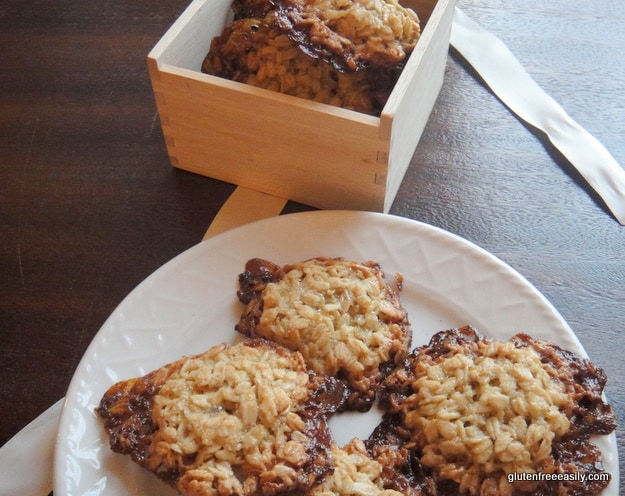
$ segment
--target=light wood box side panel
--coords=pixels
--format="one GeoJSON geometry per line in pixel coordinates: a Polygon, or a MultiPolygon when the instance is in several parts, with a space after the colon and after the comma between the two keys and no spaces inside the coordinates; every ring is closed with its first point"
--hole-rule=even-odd
{"type": "Polygon", "coordinates": [[[159,113],[164,116],[163,130],[173,164],[180,168],[322,208],[354,208],[379,211],[383,209],[385,194],[385,181],[389,143],[379,138],[379,119],[348,111],[169,66],[156,67],[152,63],[152,70],[159,71],[153,82],[159,113]]]}
{"type": "Polygon", "coordinates": [[[385,107],[381,117],[381,133],[390,132],[391,151],[389,158],[389,165],[385,211],[390,209],[426,125],[443,83],[447,58],[455,0],[438,0],[434,9],[429,17],[421,37],[399,79],[385,107]]]}

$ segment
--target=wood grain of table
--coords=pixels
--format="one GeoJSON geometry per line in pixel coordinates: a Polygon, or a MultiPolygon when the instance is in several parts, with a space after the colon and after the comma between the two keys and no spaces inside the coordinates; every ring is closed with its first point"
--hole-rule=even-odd
{"type": "MultiPolygon", "coordinates": [[[[187,0],[150,1],[4,0],[0,6],[0,45],[4,48],[0,69],[0,422],[0,445],[63,395],[85,350],[106,318],[132,289],[162,264],[200,241],[207,227],[235,186],[171,168],[165,147],[145,62],[147,53],[187,5],[187,0]]],[[[438,226],[478,244],[515,268],[543,293],[575,331],[593,362],[605,370],[609,380],[606,393],[617,415],[619,457],[625,456],[625,373],[625,227],[618,224],[576,171],[541,133],[521,122],[499,102],[453,49],[448,58],[443,88],[390,213],[438,226]]],[[[486,2],[459,0],[458,6],[507,44],[535,79],[569,114],[604,144],[620,164],[625,164],[625,15],[621,0],[598,0],[584,5],[561,0],[493,0],[486,2]]],[[[284,212],[311,210],[308,206],[289,202],[284,212]]]]}

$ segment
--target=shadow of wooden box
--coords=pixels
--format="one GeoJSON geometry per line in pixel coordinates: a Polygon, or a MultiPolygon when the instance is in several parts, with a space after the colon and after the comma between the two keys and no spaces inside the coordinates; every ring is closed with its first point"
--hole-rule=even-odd
{"type": "Polygon", "coordinates": [[[413,155],[442,85],[448,52],[451,27],[455,0],[404,0],[402,4],[413,8],[421,18],[422,34],[382,112],[378,117],[290,96],[201,73],[200,68],[213,37],[219,35],[231,16],[231,0],[194,0],[148,54],[149,72],[170,160],[175,167],[323,209],[349,209],[388,212],[413,155]]]}

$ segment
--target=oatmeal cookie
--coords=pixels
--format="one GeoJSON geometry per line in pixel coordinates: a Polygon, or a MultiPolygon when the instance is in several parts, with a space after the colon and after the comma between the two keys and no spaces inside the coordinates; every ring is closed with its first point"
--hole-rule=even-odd
{"type": "Polygon", "coordinates": [[[320,59],[306,53],[285,33],[276,24],[274,15],[271,11],[263,17],[238,19],[226,26],[221,35],[212,40],[211,47],[202,64],[202,72],[289,95],[369,114],[379,114],[388,98],[398,76],[399,70],[373,70],[344,73],[320,59]]]}
{"type": "Polygon", "coordinates": [[[420,21],[418,16],[413,10],[404,7],[396,0],[279,0],[276,17],[280,26],[304,50],[346,72],[352,72],[365,68],[390,69],[405,61],[414,48],[420,36],[420,21]]]}
{"type": "Polygon", "coordinates": [[[615,416],[601,397],[606,380],[604,373],[590,362],[547,342],[520,333],[507,342],[494,341],[468,326],[435,334],[428,345],[417,348],[407,358],[404,364],[387,377],[383,385],[380,403],[386,411],[386,429],[404,437],[407,445],[414,446],[420,462],[432,474],[441,494],[480,495],[530,495],[599,494],[610,480],[592,480],[543,481],[509,480],[508,474],[538,473],[561,474],[584,473],[604,474],[599,450],[590,442],[590,435],[611,433],[615,427],[615,416]]]}
{"type": "Polygon", "coordinates": [[[309,368],[316,372],[344,379],[352,391],[346,405],[349,409],[368,410],[374,401],[380,380],[403,359],[410,347],[412,335],[406,311],[400,303],[398,292],[389,285],[380,266],[374,262],[359,263],[339,258],[316,258],[282,267],[268,261],[259,259],[249,260],[244,271],[239,277],[239,300],[246,305],[236,329],[246,336],[269,339],[302,354],[309,368]]]}
{"type": "Polygon", "coordinates": [[[203,496],[251,496],[287,494],[304,494],[333,470],[330,433],[325,419],[338,408],[344,396],[339,381],[309,373],[301,355],[273,343],[258,339],[243,341],[234,345],[222,344],[196,356],[182,358],[142,377],[116,383],[104,395],[96,412],[103,418],[113,451],[131,456],[134,461],[174,487],[184,495],[203,496]]]}

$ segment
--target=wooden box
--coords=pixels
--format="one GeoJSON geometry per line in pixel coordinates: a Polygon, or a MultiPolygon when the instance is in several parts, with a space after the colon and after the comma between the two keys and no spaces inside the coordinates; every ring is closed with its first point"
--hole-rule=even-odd
{"type": "Polygon", "coordinates": [[[213,37],[219,35],[231,16],[231,0],[194,0],[147,56],[149,71],[164,136],[172,166],[323,209],[351,209],[388,212],[413,155],[443,82],[455,0],[404,0],[404,5],[412,7],[421,18],[422,34],[382,112],[378,117],[281,94],[201,73],[200,68],[213,37]]]}

